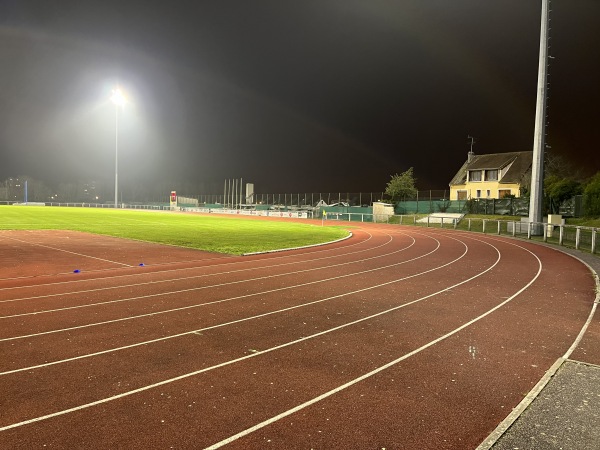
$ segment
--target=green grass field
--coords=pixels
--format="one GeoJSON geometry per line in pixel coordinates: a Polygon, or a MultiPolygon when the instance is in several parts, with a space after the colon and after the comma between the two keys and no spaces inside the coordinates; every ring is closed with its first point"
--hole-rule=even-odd
{"type": "Polygon", "coordinates": [[[174,245],[230,254],[236,254],[296,247],[327,242],[347,236],[348,232],[342,228],[290,222],[245,219],[238,217],[216,217],[212,216],[181,213],[82,208],[20,206],[0,206],[0,230],[30,230],[45,229],[74,230],[131,239],[174,245]]]}

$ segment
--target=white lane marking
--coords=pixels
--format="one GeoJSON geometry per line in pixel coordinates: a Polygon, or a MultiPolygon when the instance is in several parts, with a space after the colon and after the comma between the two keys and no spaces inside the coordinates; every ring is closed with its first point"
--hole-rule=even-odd
{"type": "MultiPolygon", "coordinates": [[[[303,273],[329,268],[361,263],[367,261],[374,259],[381,258],[405,251],[414,245],[415,241],[413,238],[413,242],[408,246],[392,252],[348,262],[295,271],[263,276],[264,277],[248,278],[244,280],[231,281],[211,285],[152,294],[93,303],[87,303],[83,305],[69,306],[62,308],[49,309],[38,311],[0,316],[0,320],[15,317],[29,316],[69,310],[73,309],[88,308],[94,306],[105,305],[149,298],[165,295],[165,296],[187,292],[226,286],[273,278],[283,277],[303,273]]],[[[43,295],[19,300],[42,299],[52,297],[60,297],[82,292],[43,295]]],[[[116,289],[158,283],[162,283],[165,281],[152,281],[135,285],[127,285],[109,288],[116,289]]],[[[214,276],[213,274],[206,274],[183,278],[179,280],[167,280],[170,281],[177,281],[214,276]]],[[[84,292],[104,291],[106,288],[92,289],[84,292]]],[[[344,276],[358,275],[364,272],[355,272],[344,276]]],[[[229,272],[230,273],[246,271],[251,269],[244,269],[242,270],[229,272]]],[[[226,274],[227,272],[223,272],[218,275],[226,274]]],[[[326,281],[334,278],[321,280],[326,281]]],[[[380,268],[385,269],[386,265],[380,268]]],[[[302,286],[297,284],[295,287],[302,286]]]]}
{"type": "MultiPolygon", "coordinates": [[[[156,284],[191,280],[201,278],[213,277],[263,269],[277,268],[289,265],[299,264],[302,263],[297,261],[288,263],[241,269],[175,278],[170,278],[165,280],[149,281],[142,283],[125,284],[121,285],[67,292],[61,292],[54,294],[41,295],[3,300],[0,300],[0,303],[5,303],[18,302],[26,300],[35,300],[79,294],[104,291],[156,284]]],[[[288,272],[281,274],[268,275],[264,277],[250,278],[233,282],[231,284],[253,281],[299,273],[326,268],[358,263],[391,255],[401,252],[413,246],[415,242],[414,238],[413,241],[409,246],[392,252],[339,264],[333,264],[316,268],[300,270],[295,272],[288,272]]],[[[102,305],[117,302],[135,300],[145,297],[142,296],[95,303],[89,303],[82,305],[18,314],[7,316],[0,316],[0,319],[59,311],[63,311],[67,309],[86,308],[90,306],[102,305]]],[[[225,286],[230,283],[223,283],[210,286],[206,286],[196,289],[203,289],[211,287],[220,287],[225,286]]],[[[168,291],[163,293],[164,295],[175,294],[186,291],[168,291]]],[[[389,244],[392,240],[391,235],[390,238],[385,244],[372,248],[375,249],[389,244]]],[[[324,257],[322,258],[316,258],[312,261],[317,261],[323,259],[330,259],[335,257],[324,257]]]]}
{"type": "Polygon", "coordinates": [[[50,246],[31,242],[19,239],[12,237],[6,237],[9,239],[20,242],[30,245],[50,249],[56,251],[62,252],[79,256],[92,259],[119,265],[127,267],[134,267],[134,266],[127,264],[119,262],[101,258],[88,255],[71,251],[50,246]]]}
{"type": "MultiPolygon", "coordinates": [[[[265,313],[212,326],[154,339],[124,346],[93,353],[42,364],[3,372],[0,372],[0,376],[23,371],[40,368],[109,353],[167,340],[222,327],[263,317],[280,313],[308,306],[370,290],[416,277],[439,269],[450,265],[463,258],[468,253],[468,247],[462,242],[465,247],[463,254],[454,260],[436,268],[420,273],[415,274],[388,282],[354,291],[329,297],[311,302],[302,304],[265,313]]],[[[394,310],[394,308],[384,312],[389,312],[394,310]]],[[[404,305],[406,306],[415,302],[411,302],[404,305]]],[[[429,298],[428,296],[422,299],[429,298]]]]}
{"type": "MultiPolygon", "coordinates": [[[[11,429],[81,410],[126,397],[161,386],[185,379],[212,370],[223,367],[300,343],[371,319],[405,307],[435,296],[475,279],[494,268],[500,261],[501,255],[498,249],[491,244],[485,243],[496,250],[498,256],[496,262],[490,267],[476,275],[439,291],[399,306],[327,330],[273,347],[215,365],[145,386],[92,402],[24,421],[0,427],[0,431],[11,429]]],[[[525,289],[538,277],[541,270],[541,263],[538,258],[540,269],[534,279],[512,297],[493,308],[484,314],[451,332],[400,358],[375,370],[380,371],[444,339],[502,306],[525,289]]],[[[463,243],[466,248],[462,256],[445,265],[449,265],[461,259],[468,252],[468,247],[463,243]]],[[[359,381],[376,372],[373,371],[358,378],[359,381]]],[[[395,280],[381,284],[388,285],[398,281],[395,280]]],[[[365,291],[380,286],[374,286],[357,292],[365,291]]],[[[242,436],[240,432],[234,440],[242,436]]],[[[346,383],[348,386],[357,382],[346,383]]],[[[309,406],[306,402],[304,407],[309,406]]]]}
{"type": "MultiPolygon", "coordinates": [[[[169,269],[150,272],[153,274],[160,274],[172,272],[181,272],[189,270],[198,270],[223,266],[232,266],[251,263],[255,260],[244,259],[239,256],[226,257],[222,257],[187,261],[181,261],[169,263],[155,264],[152,267],[198,262],[202,263],[218,259],[233,258],[237,260],[208,266],[202,265],[183,268],[169,269]]],[[[6,291],[20,289],[31,289],[44,286],[66,285],[71,284],[91,282],[98,280],[114,280],[120,278],[136,277],[148,275],[148,272],[141,273],[118,275],[88,279],[81,279],[32,285],[11,287],[0,288],[0,291],[6,291]]],[[[272,257],[267,260],[270,261],[307,256],[339,250],[341,248],[329,248],[299,255],[285,255],[272,257]]],[[[369,236],[368,238],[355,243],[344,246],[341,250],[360,245],[371,240],[373,235],[365,230],[360,230],[369,236]]],[[[342,257],[348,254],[342,254],[312,259],[312,260],[342,257]]],[[[20,277],[0,279],[2,281],[32,278],[30,275],[26,277],[20,277]]],[[[370,247],[364,250],[348,253],[351,254],[367,251],[386,245],[386,243],[376,247],[370,247]]],[[[308,260],[302,260],[302,261],[280,264],[281,265],[300,263],[310,261],[308,260]]],[[[64,273],[58,275],[67,275],[64,273]]]]}
{"type": "MultiPolygon", "coordinates": [[[[592,267],[584,261],[576,256],[562,251],[558,248],[543,245],[542,247],[555,251],[572,258],[576,260],[588,268],[588,269],[592,274],[594,279],[596,296],[590,314],[573,343],[563,356],[566,361],[570,356],[577,347],[583,338],[586,331],[593,318],[597,306],[600,302],[600,280],[598,275],[592,267]]],[[[499,242],[507,242],[505,240],[490,237],[490,239],[499,242]]],[[[510,243],[514,245],[523,248],[525,248],[518,245],[510,243]]],[[[535,243],[531,244],[541,246],[535,243]]]]}
{"type": "MultiPolygon", "coordinates": [[[[266,294],[287,290],[348,277],[362,273],[367,273],[407,263],[427,256],[439,250],[440,244],[437,239],[431,238],[438,243],[437,247],[430,252],[415,258],[390,265],[351,274],[345,274],[330,278],[313,281],[285,287],[223,299],[210,302],[192,305],[144,314],[83,325],[42,332],[26,335],[16,336],[0,339],[0,342],[51,334],[102,325],[158,315],[221,303],[266,294]]],[[[136,298],[148,298],[162,296],[163,294],[144,295],[136,298]]],[[[190,289],[178,291],[177,293],[195,291],[203,288],[190,288],[190,289]]]]}
{"type": "Polygon", "coordinates": [[[384,365],[312,399],[249,428],[216,443],[206,448],[206,450],[214,450],[276,422],[290,415],[310,406],[381,372],[399,363],[448,338],[487,316],[505,305],[530,287],[539,276],[542,269],[542,263],[536,255],[530,252],[538,261],[538,271],[534,278],[525,286],[516,293],[495,307],[469,321],[457,328],[422,346],[384,365]]]}

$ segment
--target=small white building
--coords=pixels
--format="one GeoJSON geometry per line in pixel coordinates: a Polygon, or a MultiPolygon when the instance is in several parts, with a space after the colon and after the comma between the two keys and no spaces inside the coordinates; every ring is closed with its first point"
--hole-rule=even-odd
{"type": "Polygon", "coordinates": [[[373,202],[373,222],[388,222],[390,217],[394,215],[394,207],[392,204],[380,202],[373,202]]]}

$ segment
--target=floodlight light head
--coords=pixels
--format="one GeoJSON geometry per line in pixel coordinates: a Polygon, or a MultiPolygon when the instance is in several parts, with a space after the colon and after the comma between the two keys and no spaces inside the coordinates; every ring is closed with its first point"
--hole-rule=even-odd
{"type": "Polygon", "coordinates": [[[113,89],[112,93],[111,100],[115,105],[119,106],[123,106],[125,102],[125,98],[122,92],[119,88],[115,88],[117,89],[113,89]]]}

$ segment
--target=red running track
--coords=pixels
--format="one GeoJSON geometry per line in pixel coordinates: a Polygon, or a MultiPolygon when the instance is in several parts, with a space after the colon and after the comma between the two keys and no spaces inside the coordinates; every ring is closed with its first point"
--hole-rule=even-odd
{"type": "Polygon", "coordinates": [[[443,230],[365,224],[352,229],[352,238],[339,243],[299,250],[240,258],[72,232],[0,231],[0,446],[4,448],[231,448],[456,449],[475,448],[505,418],[547,371],[573,344],[589,316],[595,296],[593,276],[586,266],[554,249],[500,237],[443,230]]]}

